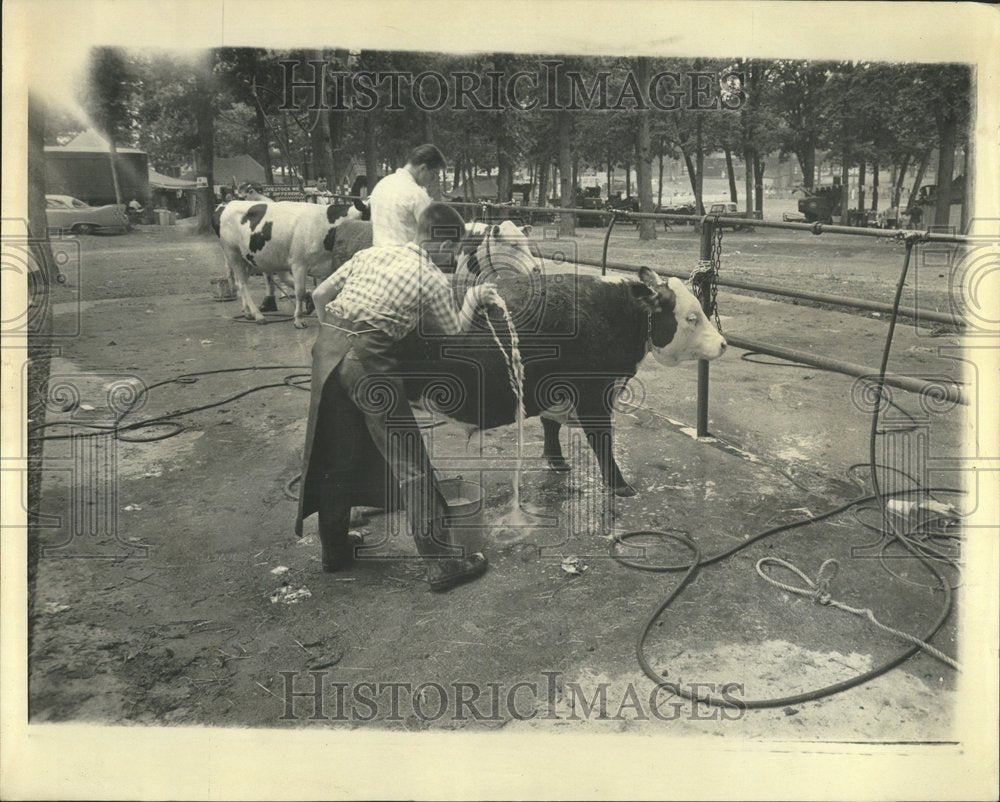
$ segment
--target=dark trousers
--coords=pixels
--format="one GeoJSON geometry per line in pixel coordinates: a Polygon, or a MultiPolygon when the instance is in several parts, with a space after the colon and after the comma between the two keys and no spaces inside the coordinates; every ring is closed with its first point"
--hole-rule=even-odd
{"type": "Polygon", "coordinates": [[[377,370],[366,357],[365,334],[342,335],[348,339],[344,355],[323,385],[312,444],[312,473],[319,482],[317,492],[325,568],[335,568],[351,555],[347,540],[351,508],[358,498],[374,501],[373,486],[382,487],[382,506],[389,509],[404,507],[418,550],[422,556],[447,558],[462,557],[462,549],[451,546],[445,523],[446,505],[441,495],[429,456],[404,391],[401,377],[377,359],[377,370]]]}

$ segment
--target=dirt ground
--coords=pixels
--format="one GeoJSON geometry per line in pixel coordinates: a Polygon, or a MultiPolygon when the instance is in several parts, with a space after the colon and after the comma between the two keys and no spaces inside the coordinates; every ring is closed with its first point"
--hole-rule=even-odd
{"type": "MultiPolygon", "coordinates": [[[[55,327],[65,336],[52,363],[50,420],[73,422],[48,434],[86,433],[85,423],[107,424],[132,388],[206,370],[247,369],[156,386],[128,421],[221,401],[259,385],[276,385],[177,419],[183,431],[153,442],[124,442],[105,437],[46,442],[42,509],[45,519],[30,664],[31,720],[236,726],[379,726],[396,729],[583,729],[814,740],[950,740],[955,671],[922,653],[867,685],[817,701],[723,716],[661,693],[662,721],[647,703],[652,686],[636,663],[634,639],[647,618],[680,577],[629,570],[607,556],[612,531],[679,529],[711,555],[770,527],[826,511],[859,494],[844,471],[867,460],[869,420],[848,377],[799,366],[758,364],[733,349],[711,366],[710,429],[724,443],[694,440],[696,366],[643,366],[616,421],[618,462],[640,494],[609,509],[598,489],[593,458],[578,429],[563,429],[570,474],[551,474],[540,465],[541,428],[535,419],[525,426],[523,496],[536,521],[527,528],[508,525],[517,432],[513,426],[472,437],[452,422],[426,431],[438,471],[482,483],[485,495],[484,529],[476,536],[492,562],[483,579],[441,596],[428,592],[411,540],[396,514],[374,516],[365,525],[367,557],[345,573],[322,574],[314,518],[297,541],[285,485],[298,473],[309,395],[284,378],[306,373],[316,322],[297,332],[287,321],[261,327],[234,319],[239,305],[213,301],[209,281],[224,272],[218,241],[182,225],[60,243],[68,283],[53,292],[55,327]],[[357,702],[359,683],[411,683],[396,711],[381,694],[377,705],[357,702]],[[463,715],[457,696],[482,692],[476,709],[489,711],[490,682],[519,715],[463,715]],[[315,697],[285,695],[312,690],[316,676],[325,716],[315,714],[315,697]],[[446,687],[445,714],[436,712],[436,683],[446,687]]],[[[754,570],[761,556],[781,557],[813,577],[826,558],[841,562],[830,594],[902,630],[921,635],[942,609],[929,572],[911,559],[877,559],[876,513],[864,510],[766,539],[702,571],[660,620],[645,649],[650,663],[673,683],[738,684],[743,700],[788,696],[845,680],[894,656],[902,644],[858,618],[770,586],[754,570]]],[[[890,301],[903,256],[900,244],[759,230],[724,234],[724,274],[859,297],[890,301]]],[[[785,303],[719,290],[724,331],[877,367],[887,326],[883,317],[785,303]]],[[[915,419],[908,431],[885,437],[880,459],[938,485],[954,484],[954,474],[938,474],[933,461],[960,454],[963,409],[893,390],[893,399],[915,419]]],[[[891,371],[962,379],[956,333],[902,323],[896,331],[891,371]]],[[[611,259],[689,270],[697,259],[697,236],[679,227],[647,245],[628,229],[614,234],[611,259]]],[[[949,263],[920,257],[906,294],[924,308],[949,309],[949,263]]],[[[587,228],[573,241],[542,241],[543,251],[599,257],[603,231],[587,228]]],[[[685,561],[687,552],[648,541],[647,555],[652,562],[685,561]]],[[[933,643],[954,656],[957,609],[933,643]]],[[[944,495],[960,509],[975,500],[944,495]]],[[[573,270],[570,257],[550,272],[573,270]]]]}

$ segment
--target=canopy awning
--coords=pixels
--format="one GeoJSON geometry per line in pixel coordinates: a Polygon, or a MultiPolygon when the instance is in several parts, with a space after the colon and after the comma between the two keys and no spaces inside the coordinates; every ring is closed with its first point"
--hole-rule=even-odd
{"type": "Polygon", "coordinates": [[[197,189],[198,185],[195,181],[180,179],[161,174],[149,167],[149,183],[151,188],[158,189],[168,189],[172,190],[183,189],[197,189]]]}

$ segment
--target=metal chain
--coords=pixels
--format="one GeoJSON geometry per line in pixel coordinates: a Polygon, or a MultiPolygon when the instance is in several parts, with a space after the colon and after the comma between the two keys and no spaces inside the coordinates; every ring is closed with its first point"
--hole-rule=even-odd
{"type": "Polygon", "coordinates": [[[718,287],[717,280],[721,267],[722,240],[723,232],[721,226],[715,225],[713,232],[713,241],[711,255],[711,264],[712,272],[710,278],[710,307],[717,328],[721,334],[722,329],[718,311],[717,298],[717,291],[718,287]]]}
{"type": "Polygon", "coordinates": [[[717,278],[721,265],[722,241],[722,232],[721,227],[717,226],[713,228],[713,237],[710,258],[709,260],[699,260],[698,265],[688,280],[700,299],[704,299],[707,292],[709,303],[705,313],[714,319],[717,329],[722,332],[721,321],[718,314],[717,295],[717,278]]]}

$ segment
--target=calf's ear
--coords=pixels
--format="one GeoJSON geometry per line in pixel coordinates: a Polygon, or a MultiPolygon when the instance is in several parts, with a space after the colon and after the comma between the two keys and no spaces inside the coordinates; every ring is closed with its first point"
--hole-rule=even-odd
{"type": "Polygon", "coordinates": [[[645,284],[635,283],[629,283],[629,289],[634,300],[646,311],[652,313],[659,310],[657,293],[645,284]]]}
{"type": "Polygon", "coordinates": [[[654,271],[646,266],[641,266],[638,272],[638,276],[643,283],[649,287],[653,288],[658,286],[663,283],[658,274],[654,271]]]}

